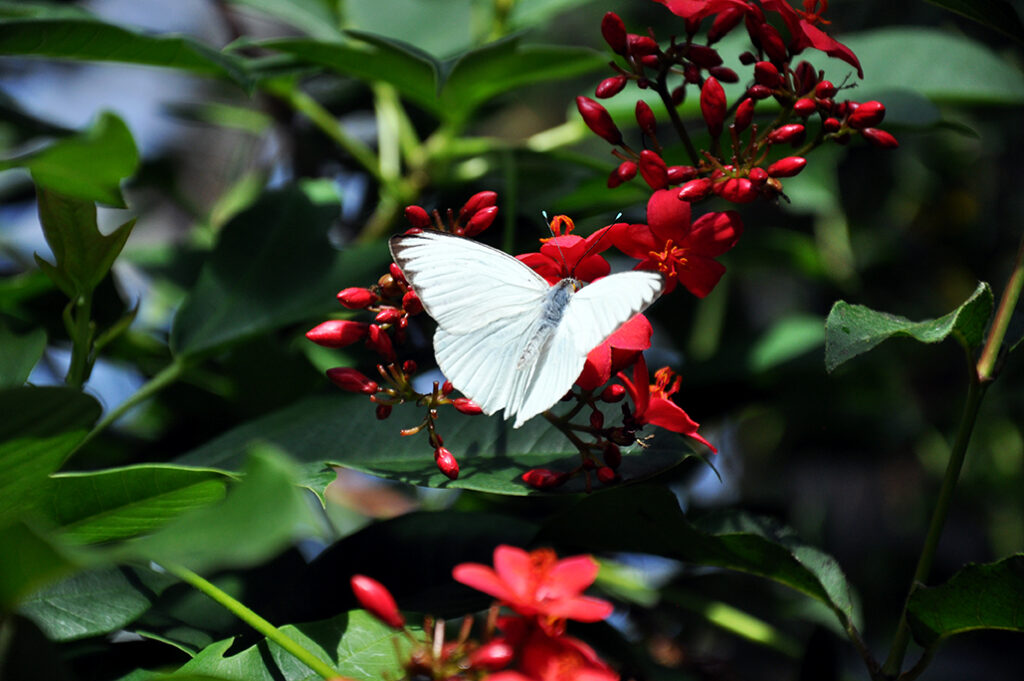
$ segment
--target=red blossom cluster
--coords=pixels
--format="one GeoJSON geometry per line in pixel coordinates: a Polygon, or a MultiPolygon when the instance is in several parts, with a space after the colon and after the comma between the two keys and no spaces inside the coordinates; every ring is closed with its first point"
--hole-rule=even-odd
{"type": "Polygon", "coordinates": [[[652,29],[647,36],[628,33],[620,17],[609,11],[600,26],[605,40],[624,63],[611,62],[617,74],[602,81],[594,91],[597,98],[609,98],[621,92],[630,81],[659,95],[673,127],[689,154],[688,165],[667,165],[655,115],[647,103],[639,100],[634,114],[647,148],[638,151],[628,144],[606,109],[592,98],[577,97],[577,105],[584,122],[596,134],[617,148],[613,152],[621,161],[608,178],[608,187],[615,187],[640,175],[654,192],[672,187],[681,201],[694,202],[714,195],[737,204],[784,197],[781,179],[798,175],[806,165],[806,154],[827,141],[845,144],[857,133],[878,147],[893,148],[899,144],[891,134],[878,128],[886,111],[881,102],[836,101],[835,96],[844,88],[836,86],[805,61],[796,62],[797,55],[810,47],[847,62],[863,77],[859,60],[849,48],[827,35],[818,25],[829,23],[820,16],[827,8],[827,0],[804,0],[803,10],[796,10],[784,0],[654,0],[684,19],[685,41],[673,37],[667,47],[659,44],[652,29]],[[725,65],[714,44],[742,23],[754,48],[740,56],[740,65],[754,68],[745,94],[730,104],[721,83],[740,82],[738,73],[725,65]],[[698,152],[677,110],[691,86],[698,89],[700,110],[709,136],[709,148],[698,152]],[[755,121],[757,102],[771,98],[779,105],[771,120],[755,121]],[[713,16],[703,44],[696,39],[704,19],[713,16]],[[788,37],[770,23],[766,13],[779,15],[788,37]],[[784,144],[796,149],[780,155],[775,151],[784,144]]]}
{"type": "Polygon", "coordinates": [[[404,665],[409,678],[466,681],[615,681],[620,678],[585,642],[565,634],[566,621],[595,622],[603,620],[612,613],[612,605],[606,601],[582,594],[596,579],[598,564],[591,556],[583,555],[561,559],[549,548],[530,552],[504,544],[494,551],[494,567],[473,563],[463,563],[452,569],[455,580],[496,598],[488,613],[482,640],[472,638],[473,617],[465,616],[456,640],[446,640],[445,621],[427,618],[424,631],[429,639],[420,642],[405,626],[405,621],[388,589],[371,578],[358,574],[351,579],[353,591],[362,606],[382,622],[401,632],[413,644],[404,665]],[[500,608],[507,608],[511,613],[502,613],[500,608]]]}

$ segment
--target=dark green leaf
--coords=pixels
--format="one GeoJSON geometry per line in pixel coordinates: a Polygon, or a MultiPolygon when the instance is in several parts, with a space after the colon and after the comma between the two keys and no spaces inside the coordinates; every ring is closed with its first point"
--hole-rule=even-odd
{"type": "Polygon", "coordinates": [[[92,472],[58,474],[51,478],[50,502],[44,510],[52,521],[61,527],[61,533],[66,540],[76,543],[93,543],[125,538],[152,531],[187,511],[205,506],[224,498],[227,478],[220,472],[162,464],[144,464],[135,466],[92,472]]]}
{"type": "Polygon", "coordinates": [[[907,336],[924,343],[936,343],[952,335],[968,349],[976,348],[983,341],[985,331],[993,306],[993,295],[987,283],[980,283],[973,294],[955,310],[937,319],[914,322],[903,317],[876,311],[861,305],[851,305],[843,301],[835,303],[826,321],[825,332],[825,362],[827,370],[831,371],[851,358],[870,350],[886,339],[896,336],[907,336]]]}
{"type": "Polygon", "coordinates": [[[85,201],[96,201],[117,207],[126,207],[120,191],[120,181],[134,174],[139,162],[138,153],[130,132],[122,120],[112,113],[106,112],[84,133],[59,140],[41,150],[17,157],[0,161],[0,169],[23,167],[30,171],[37,185],[85,201]]]}
{"type": "Polygon", "coordinates": [[[351,248],[339,253],[329,242],[327,232],[338,211],[337,205],[315,205],[297,186],[264,193],[256,203],[234,218],[226,225],[196,284],[175,318],[170,342],[173,352],[184,357],[210,353],[259,334],[339,309],[333,296],[347,285],[368,285],[377,279],[377,270],[387,266],[387,250],[383,243],[351,248]]]}
{"type": "Polygon", "coordinates": [[[39,18],[9,19],[0,24],[0,55],[32,56],[95,61],[107,61],[172,68],[203,75],[229,77],[241,83],[248,81],[243,62],[187,37],[175,36],[147,35],[89,17],[66,17],[62,18],[39,18]]]}
{"type": "Polygon", "coordinates": [[[36,255],[36,260],[42,270],[72,299],[93,291],[107,274],[124,245],[135,223],[135,219],[126,222],[109,235],[102,235],[97,225],[97,212],[95,204],[91,201],[78,199],[63,195],[39,186],[38,197],[40,220],[44,234],[57,262],[54,266],[36,255]]]}
{"type": "Polygon", "coordinates": [[[62,547],[23,523],[19,522],[9,525],[0,524],[0,565],[0,615],[9,612],[22,599],[38,588],[70,572],[79,566],[79,562],[62,547]]]}
{"type": "Polygon", "coordinates": [[[0,471],[0,526],[20,517],[33,510],[37,503],[47,495],[49,477],[81,441],[100,415],[100,407],[93,398],[70,388],[48,387],[20,387],[0,391],[0,471]]]}
{"type": "MultiPolygon", "coordinates": [[[[307,624],[282,626],[280,630],[344,675],[364,679],[401,678],[404,673],[400,663],[401,656],[410,644],[403,636],[396,636],[394,631],[363,611],[352,611],[326,621],[307,624]]],[[[182,675],[204,674],[231,681],[311,681],[317,677],[310,669],[272,642],[264,641],[233,655],[225,656],[232,643],[230,639],[210,645],[168,678],[176,680],[182,675]]]]}
{"type": "Polygon", "coordinates": [[[178,582],[175,578],[146,569],[109,568],[102,570],[82,572],[40,590],[24,601],[18,611],[34,621],[51,640],[64,641],[105,634],[124,627],[150,608],[156,596],[165,588],[178,582]]]}
{"type": "Polygon", "coordinates": [[[18,335],[11,332],[4,326],[0,325],[0,377],[0,388],[17,387],[23,385],[34,367],[45,351],[47,339],[45,329],[35,329],[23,335],[18,335]]]}
{"type": "Polygon", "coordinates": [[[849,585],[834,558],[800,541],[792,531],[771,520],[736,511],[708,517],[693,524],[684,516],[674,495],[662,487],[635,486],[592,494],[568,511],[554,518],[542,529],[540,540],[551,540],[592,551],[641,552],[667,557],[698,565],[717,566],[768,578],[802,593],[826,605],[836,616],[844,629],[859,619],[849,585]]]}
{"type": "Polygon", "coordinates": [[[1024,42],[1024,26],[1019,15],[1013,5],[1003,0],[927,0],[931,3],[966,17],[982,25],[1012,38],[1020,42],[1024,42]]]}
{"type": "Polygon", "coordinates": [[[936,587],[917,587],[908,602],[907,618],[916,641],[926,648],[949,636],[979,629],[1000,629],[1024,633],[1024,554],[1017,554],[993,563],[983,564],[971,564],[965,567],[944,584],[936,587]]]}
{"type": "Polygon", "coordinates": [[[298,476],[291,463],[274,450],[265,446],[258,446],[253,448],[245,469],[245,478],[233,488],[223,502],[184,515],[165,525],[154,533],[124,543],[112,551],[112,555],[123,560],[148,560],[183,564],[193,570],[202,571],[214,568],[239,567],[258,563],[281,551],[304,532],[315,526],[309,507],[295,483],[298,476]]]}
{"type": "MultiPolygon", "coordinates": [[[[179,459],[181,463],[234,470],[250,442],[267,440],[317,471],[326,465],[336,465],[415,485],[479,490],[498,494],[525,495],[535,492],[519,479],[526,470],[543,466],[567,471],[578,465],[579,455],[563,434],[541,418],[535,418],[517,430],[498,416],[465,416],[449,410],[438,425],[447,446],[460,463],[460,478],[451,482],[437,470],[425,435],[402,438],[397,430],[418,423],[423,415],[416,407],[397,408],[387,421],[376,420],[372,403],[361,396],[339,395],[309,399],[233,430],[179,459]]],[[[620,472],[625,480],[636,480],[656,474],[693,455],[682,436],[662,431],[644,448],[635,445],[624,451],[620,472]]],[[[585,483],[580,475],[558,491],[582,491],[585,483]]]]}

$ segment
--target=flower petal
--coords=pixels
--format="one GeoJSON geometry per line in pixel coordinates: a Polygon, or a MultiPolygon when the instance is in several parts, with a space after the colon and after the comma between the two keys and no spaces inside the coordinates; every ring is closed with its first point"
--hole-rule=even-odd
{"type": "Polygon", "coordinates": [[[712,259],[694,254],[687,259],[687,267],[678,273],[678,281],[697,297],[702,298],[707,296],[717,284],[726,269],[722,264],[712,259]]]}
{"type": "Polygon", "coordinates": [[[653,193],[647,204],[647,222],[660,247],[670,239],[678,243],[684,239],[690,232],[691,211],[689,202],[678,200],[678,190],[661,189],[653,193]]]}
{"type": "Polygon", "coordinates": [[[735,246],[743,230],[743,223],[738,213],[733,211],[707,213],[694,222],[688,245],[694,252],[707,257],[716,257],[726,252],[735,246]]]}
{"type": "Polygon", "coordinates": [[[453,578],[458,582],[504,601],[514,600],[516,596],[494,570],[487,566],[475,563],[462,563],[453,568],[453,578]]]}

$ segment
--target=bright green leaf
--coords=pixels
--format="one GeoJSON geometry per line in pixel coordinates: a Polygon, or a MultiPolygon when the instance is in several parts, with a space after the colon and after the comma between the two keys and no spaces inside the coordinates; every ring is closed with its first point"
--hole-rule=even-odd
{"type": "Polygon", "coordinates": [[[806,353],[820,346],[824,340],[824,327],[820,318],[815,316],[792,316],[783,319],[772,327],[753,346],[748,360],[752,370],[762,372],[806,353]]]}
{"type": "MultiPolygon", "coordinates": [[[[415,407],[398,407],[387,421],[377,421],[372,404],[364,396],[335,395],[311,398],[237,428],[180,458],[179,463],[235,470],[251,442],[267,441],[318,470],[327,464],[340,466],[415,485],[479,490],[497,494],[526,495],[536,492],[520,480],[523,473],[538,466],[568,471],[578,465],[579,455],[564,435],[542,418],[535,418],[517,430],[499,416],[466,416],[450,411],[442,415],[445,444],[460,462],[459,479],[450,482],[436,467],[426,437],[400,437],[398,428],[419,422],[423,414],[415,407]]],[[[672,467],[692,454],[684,437],[663,431],[655,435],[646,448],[635,445],[623,451],[623,461],[619,471],[625,480],[643,479],[672,467]]],[[[582,491],[586,481],[579,475],[557,491],[562,492],[582,491]]]]}
{"type": "Polygon", "coordinates": [[[41,329],[35,329],[23,335],[18,335],[10,331],[4,326],[0,325],[0,388],[17,387],[22,385],[27,379],[36,363],[40,360],[46,348],[47,338],[45,330],[41,329]]]}
{"type": "Polygon", "coordinates": [[[41,269],[72,299],[93,291],[106,276],[124,245],[135,223],[135,219],[130,220],[108,235],[102,234],[97,225],[97,212],[95,203],[63,195],[39,186],[38,197],[40,220],[44,234],[57,262],[54,266],[36,254],[36,260],[41,269]]]}
{"type": "Polygon", "coordinates": [[[768,578],[804,594],[826,605],[835,615],[843,629],[858,622],[859,616],[849,585],[834,558],[800,541],[792,531],[769,519],[734,511],[707,517],[693,523],[683,514],[674,495],[663,487],[635,486],[605,491],[590,495],[568,511],[553,518],[542,530],[540,539],[559,542],[588,551],[641,552],[677,559],[692,564],[722,567],[768,578]]]}
{"type": "Polygon", "coordinates": [[[1017,554],[993,563],[967,565],[943,585],[932,587],[917,587],[908,602],[907,618],[916,641],[927,648],[949,636],[979,629],[999,629],[1024,633],[1024,554],[1017,554]]]}
{"type": "Polygon", "coordinates": [[[54,387],[20,387],[0,391],[0,471],[0,526],[29,513],[48,493],[48,476],[57,469],[80,442],[100,415],[100,408],[95,399],[70,388],[54,387]]]}
{"type": "Polygon", "coordinates": [[[96,201],[117,207],[126,207],[120,191],[120,181],[134,174],[139,162],[139,156],[130,132],[122,120],[112,113],[104,112],[90,128],[81,134],[61,139],[42,149],[21,156],[0,161],[0,170],[22,166],[30,171],[36,184],[64,195],[91,202],[96,201]]]}
{"type": "Polygon", "coordinates": [[[149,560],[182,564],[197,571],[257,564],[280,552],[304,532],[308,533],[315,526],[309,507],[295,483],[297,473],[291,463],[274,450],[263,445],[253,449],[244,471],[245,478],[232,488],[223,502],[186,514],[167,524],[152,534],[128,541],[113,550],[112,555],[123,560],[149,560]]]}
{"type": "Polygon", "coordinates": [[[1019,42],[1024,42],[1024,25],[1014,6],[1010,3],[1003,0],[927,0],[931,3],[966,17],[986,27],[1013,38],[1019,42]]]}
{"type": "Polygon", "coordinates": [[[952,335],[968,349],[976,348],[983,340],[986,327],[994,304],[991,290],[987,283],[980,283],[973,294],[955,310],[937,319],[914,322],[903,317],[876,311],[861,305],[851,305],[842,300],[835,303],[826,321],[825,330],[825,367],[830,372],[848,360],[872,349],[886,339],[896,336],[907,336],[924,343],[936,343],[952,335]]]}
{"type": "Polygon", "coordinates": [[[126,538],[152,531],[187,511],[209,505],[224,498],[227,478],[220,472],[162,464],[143,464],[135,466],[91,472],[60,473],[51,478],[50,501],[44,510],[55,524],[59,525],[63,538],[74,543],[94,543],[126,538]]]}

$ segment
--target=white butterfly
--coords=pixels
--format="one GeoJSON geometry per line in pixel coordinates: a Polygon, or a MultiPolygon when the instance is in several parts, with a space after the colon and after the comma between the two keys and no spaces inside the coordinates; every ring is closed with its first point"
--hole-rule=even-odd
{"type": "Polygon", "coordinates": [[[514,428],[555,404],[568,392],[581,373],[588,353],[635,315],[647,308],[661,293],[665,281],[658,272],[632,271],[609,275],[584,287],[578,280],[567,278],[553,286],[528,266],[505,253],[472,240],[437,231],[422,232],[390,238],[391,255],[438,326],[434,338],[435,356],[440,370],[453,386],[490,414],[503,409],[506,420],[515,416],[514,428]]]}

